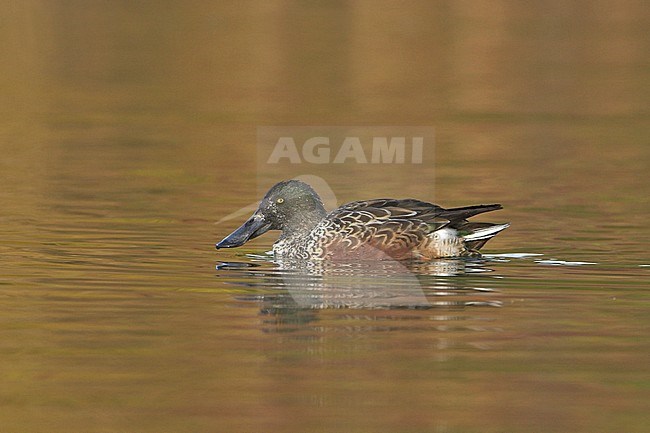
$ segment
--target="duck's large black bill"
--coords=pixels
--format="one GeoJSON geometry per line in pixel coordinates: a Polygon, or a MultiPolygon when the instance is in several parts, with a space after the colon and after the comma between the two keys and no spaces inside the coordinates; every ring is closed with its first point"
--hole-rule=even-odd
{"type": "Polygon", "coordinates": [[[248,241],[263,234],[269,230],[271,226],[271,223],[267,222],[261,214],[256,213],[241,226],[221,241],[216,244],[216,249],[237,247],[244,244],[248,241]]]}

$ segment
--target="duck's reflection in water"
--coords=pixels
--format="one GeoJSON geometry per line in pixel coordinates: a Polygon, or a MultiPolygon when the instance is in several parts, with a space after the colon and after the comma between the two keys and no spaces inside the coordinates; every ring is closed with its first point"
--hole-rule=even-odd
{"type": "Polygon", "coordinates": [[[349,263],[285,261],[277,261],[258,264],[235,262],[220,263],[216,268],[221,272],[229,272],[229,283],[259,288],[262,293],[238,298],[259,301],[263,312],[269,314],[294,314],[298,310],[316,310],[336,308],[361,309],[429,309],[434,308],[463,309],[469,306],[480,306],[499,307],[501,303],[494,299],[495,291],[476,283],[485,283],[486,278],[476,278],[479,274],[490,271],[483,260],[448,259],[425,262],[376,261],[349,263]]]}

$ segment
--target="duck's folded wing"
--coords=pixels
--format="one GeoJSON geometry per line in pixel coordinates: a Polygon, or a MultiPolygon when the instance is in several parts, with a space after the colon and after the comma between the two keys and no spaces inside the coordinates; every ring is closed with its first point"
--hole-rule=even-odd
{"type": "Polygon", "coordinates": [[[334,215],[351,211],[364,212],[370,213],[376,218],[382,220],[415,220],[435,223],[433,222],[443,223],[442,213],[446,210],[437,205],[413,199],[387,199],[385,198],[362,201],[356,201],[344,205],[332,212],[334,215]]]}
{"type": "Polygon", "coordinates": [[[326,218],[330,236],[327,236],[328,248],[333,249],[340,245],[350,250],[365,249],[365,255],[369,256],[367,249],[372,249],[395,258],[408,258],[418,249],[428,234],[449,224],[449,220],[439,216],[440,208],[431,204],[414,200],[403,200],[379,199],[375,200],[353,202],[341,207],[330,213],[326,218]]]}

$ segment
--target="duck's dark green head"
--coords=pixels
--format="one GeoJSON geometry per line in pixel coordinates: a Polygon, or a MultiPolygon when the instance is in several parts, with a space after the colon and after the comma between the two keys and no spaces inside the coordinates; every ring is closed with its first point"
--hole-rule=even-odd
{"type": "Polygon", "coordinates": [[[326,213],[323,205],[318,195],[308,184],[295,180],[288,180],[276,184],[269,190],[252,216],[241,226],[216,245],[216,249],[237,247],[256,237],[261,235],[270,230],[278,230],[296,232],[300,232],[304,230],[309,230],[324,217],[326,213]]]}

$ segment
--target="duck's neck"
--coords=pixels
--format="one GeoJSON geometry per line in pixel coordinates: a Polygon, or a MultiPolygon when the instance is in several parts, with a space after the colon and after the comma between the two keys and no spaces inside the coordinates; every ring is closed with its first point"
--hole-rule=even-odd
{"type": "Polygon", "coordinates": [[[302,207],[295,212],[290,219],[284,222],[280,239],[295,237],[300,237],[308,235],[321,220],[326,216],[327,212],[320,201],[315,201],[307,206],[302,207]]]}

